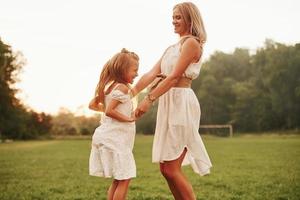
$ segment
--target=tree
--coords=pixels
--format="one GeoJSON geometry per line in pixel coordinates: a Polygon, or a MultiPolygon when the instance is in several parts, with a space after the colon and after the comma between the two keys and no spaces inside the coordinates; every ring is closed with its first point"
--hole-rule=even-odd
{"type": "Polygon", "coordinates": [[[287,129],[295,128],[300,126],[300,100],[299,95],[297,92],[300,87],[300,43],[293,46],[289,46],[275,42],[271,40],[266,40],[265,47],[257,50],[256,55],[253,56],[253,63],[256,68],[256,71],[260,73],[261,78],[256,80],[256,84],[261,90],[265,94],[269,97],[271,105],[271,111],[269,114],[273,116],[270,122],[274,128],[287,129]]]}
{"type": "Polygon", "coordinates": [[[236,101],[236,95],[234,89],[235,84],[239,82],[247,81],[251,75],[251,68],[249,51],[246,49],[241,49],[237,48],[233,54],[228,54],[218,51],[211,56],[208,61],[203,64],[199,78],[195,80],[193,84],[193,88],[200,102],[202,112],[201,121],[202,124],[220,124],[233,123],[232,114],[234,108],[233,106],[236,101]]]}
{"type": "Polygon", "coordinates": [[[15,84],[18,80],[18,76],[25,64],[25,60],[23,56],[20,52],[15,53],[10,46],[2,42],[0,37],[0,138],[25,139],[32,139],[38,137],[38,136],[47,134],[49,132],[51,125],[50,120],[52,118],[44,113],[37,113],[26,107],[16,98],[16,93],[19,91],[15,88],[15,84]]]}
{"type": "Polygon", "coordinates": [[[249,50],[237,48],[232,54],[228,54],[221,52],[216,52],[203,64],[199,78],[194,81],[193,88],[200,102],[202,111],[201,124],[209,124],[230,123],[234,125],[236,130],[243,131],[263,131],[283,129],[300,128],[300,44],[292,45],[288,46],[283,44],[277,43],[271,40],[266,40],[265,45],[257,50],[253,55],[249,55],[249,50]]]}
{"type": "Polygon", "coordinates": [[[0,38],[0,115],[0,132],[2,137],[8,137],[12,134],[16,137],[16,133],[13,132],[22,132],[23,127],[18,123],[21,119],[22,108],[20,108],[20,102],[15,96],[17,91],[18,90],[14,88],[14,84],[18,81],[17,77],[25,62],[21,54],[22,53],[14,53],[9,45],[4,44],[0,38]]]}

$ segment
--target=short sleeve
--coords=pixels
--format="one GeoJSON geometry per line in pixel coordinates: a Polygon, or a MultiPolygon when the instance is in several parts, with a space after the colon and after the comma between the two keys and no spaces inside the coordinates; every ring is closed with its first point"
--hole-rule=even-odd
{"type": "Polygon", "coordinates": [[[111,92],[111,96],[113,100],[114,99],[121,102],[122,103],[126,102],[128,100],[128,96],[129,95],[125,94],[119,90],[114,90],[111,92]]]}

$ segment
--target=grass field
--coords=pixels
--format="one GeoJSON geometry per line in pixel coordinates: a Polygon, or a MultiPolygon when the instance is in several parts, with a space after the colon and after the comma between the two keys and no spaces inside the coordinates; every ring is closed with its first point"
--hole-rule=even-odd
{"type": "MultiPolygon", "coordinates": [[[[272,136],[245,136],[230,138],[204,137],[204,141],[214,166],[209,176],[201,177],[193,173],[190,167],[183,168],[193,186],[198,199],[207,200],[238,200],[250,200],[254,199],[261,200],[300,200],[300,136],[284,136],[274,135],[272,136]]],[[[0,144],[0,200],[7,200],[48,200],[65,199],[74,200],[105,199],[106,189],[112,180],[88,176],[88,161],[90,149],[90,140],[49,140],[45,141],[16,142],[0,144]]],[[[128,196],[128,200],[158,200],[173,199],[165,181],[160,174],[157,164],[151,164],[151,154],[152,136],[137,135],[134,152],[138,171],[138,177],[132,180],[128,196]]]]}

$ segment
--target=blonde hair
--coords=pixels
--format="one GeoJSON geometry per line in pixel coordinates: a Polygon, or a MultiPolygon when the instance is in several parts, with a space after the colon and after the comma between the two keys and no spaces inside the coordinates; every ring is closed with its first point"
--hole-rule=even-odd
{"type": "Polygon", "coordinates": [[[206,41],[207,36],[206,33],[203,21],[199,10],[196,5],[191,2],[182,2],[184,3],[180,3],[174,6],[173,10],[176,9],[178,9],[181,14],[182,14],[184,21],[186,24],[190,24],[190,33],[198,39],[201,44],[204,44],[206,41]]]}
{"type": "Polygon", "coordinates": [[[125,74],[128,69],[132,63],[132,59],[138,62],[140,60],[139,59],[138,55],[123,48],[120,52],[116,54],[109,60],[104,65],[100,75],[100,78],[95,91],[96,103],[100,103],[104,104],[104,99],[105,93],[104,95],[105,86],[109,83],[113,82],[117,82],[127,84],[126,80],[125,79],[125,74]]]}

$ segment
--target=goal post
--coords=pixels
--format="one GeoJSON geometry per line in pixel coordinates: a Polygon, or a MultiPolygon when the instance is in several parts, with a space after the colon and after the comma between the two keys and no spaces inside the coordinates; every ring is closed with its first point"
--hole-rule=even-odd
{"type": "Polygon", "coordinates": [[[200,128],[209,129],[217,129],[228,128],[229,130],[229,137],[232,137],[233,135],[233,128],[231,124],[226,124],[224,125],[200,125],[200,127],[198,128],[202,129],[200,128]]]}

